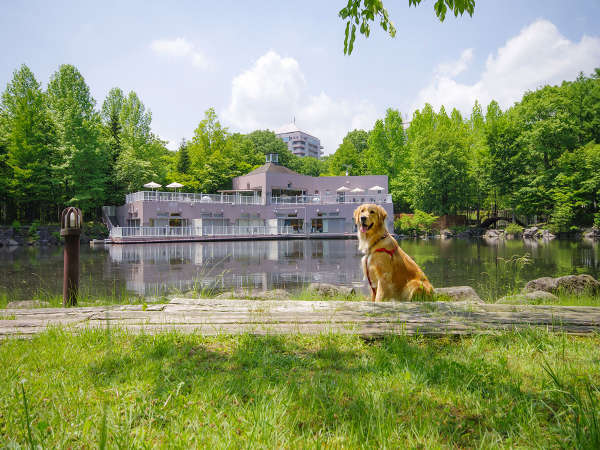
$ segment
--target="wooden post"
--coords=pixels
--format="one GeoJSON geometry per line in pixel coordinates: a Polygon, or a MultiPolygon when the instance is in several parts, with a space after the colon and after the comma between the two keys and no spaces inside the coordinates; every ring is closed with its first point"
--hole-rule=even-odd
{"type": "Polygon", "coordinates": [[[70,207],[63,210],[61,214],[61,229],[60,234],[65,238],[64,255],[63,297],[63,305],[64,307],[77,305],[79,283],[79,270],[80,240],[82,216],[80,209],[70,207]]]}

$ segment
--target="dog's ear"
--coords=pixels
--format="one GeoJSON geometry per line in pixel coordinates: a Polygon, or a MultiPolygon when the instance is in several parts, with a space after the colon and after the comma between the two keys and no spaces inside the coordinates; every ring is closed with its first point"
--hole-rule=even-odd
{"type": "Polygon", "coordinates": [[[382,225],[387,217],[387,212],[382,206],[378,205],[377,206],[377,211],[379,216],[380,222],[382,225]]]}
{"type": "Polygon", "coordinates": [[[356,208],[353,214],[354,221],[357,225],[359,221],[359,215],[361,211],[362,207],[362,205],[356,208]]]}

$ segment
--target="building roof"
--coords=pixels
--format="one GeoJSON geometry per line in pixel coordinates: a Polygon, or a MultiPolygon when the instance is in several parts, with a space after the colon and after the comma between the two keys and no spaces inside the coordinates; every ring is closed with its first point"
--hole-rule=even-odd
{"type": "Polygon", "coordinates": [[[282,134],[296,132],[300,132],[301,130],[294,124],[296,123],[292,123],[285,125],[275,130],[275,134],[282,134]]]}
{"type": "Polygon", "coordinates": [[[266,173],[273,173],[288,174],[299,175],[298,173],[284,166],[272,163],[269,162],[248,173],[247,175],[252,175],[266,173]]]}

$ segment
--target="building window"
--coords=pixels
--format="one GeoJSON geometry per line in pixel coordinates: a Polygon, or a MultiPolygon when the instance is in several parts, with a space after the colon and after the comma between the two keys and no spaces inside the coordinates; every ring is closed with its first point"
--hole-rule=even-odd
{"type": "Polygon", "coordinates": [[[291,188],[292,187],[292,183],[288,183],[287,186],[289,188],[291,188]]]}

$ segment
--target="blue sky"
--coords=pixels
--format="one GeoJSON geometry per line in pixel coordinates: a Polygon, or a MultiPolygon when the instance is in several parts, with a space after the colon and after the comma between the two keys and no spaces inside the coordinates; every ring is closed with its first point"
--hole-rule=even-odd
{"type": "Polygon", "coordinates": [[[343,55],[343,22],[336,16],[345,1],[257,1],[253,2],[153,1],[104,2],[70,1],[3,1],[0,16],[0,83],[3,89],[21,63],[27,64],[44,85],[61,63],[74,64],[85,77],[99,108],[110,88],[117,86],[126,91],[135,90],[153,114],[153,130],[174,148],[182,137],[190,138],[207,108],[214,107],[222,122],[233,131],[247,132],[259,128],[275,129],[296,117],[296,125],[321,138],[327,154],[334,151],[347,131],[356,128],[369,129],[388,107],[399,109],[406,118],[427,101],[436,106],[456,107],[468,115],[475,98],[485,105],[493,98],[506,107],[519,100],[525,90],[574,78],[581,71],[588,73],[600,65],[600,2],[596,0],[477,0],[474,17],[450,17],[440,24],[433,12],[433,0],[424,0],[420,8],[408,8],[408,0],[385,0],[398,33],[393,40],[375,26],[368,41],[359,35],[352,56],[343,55]]]}

